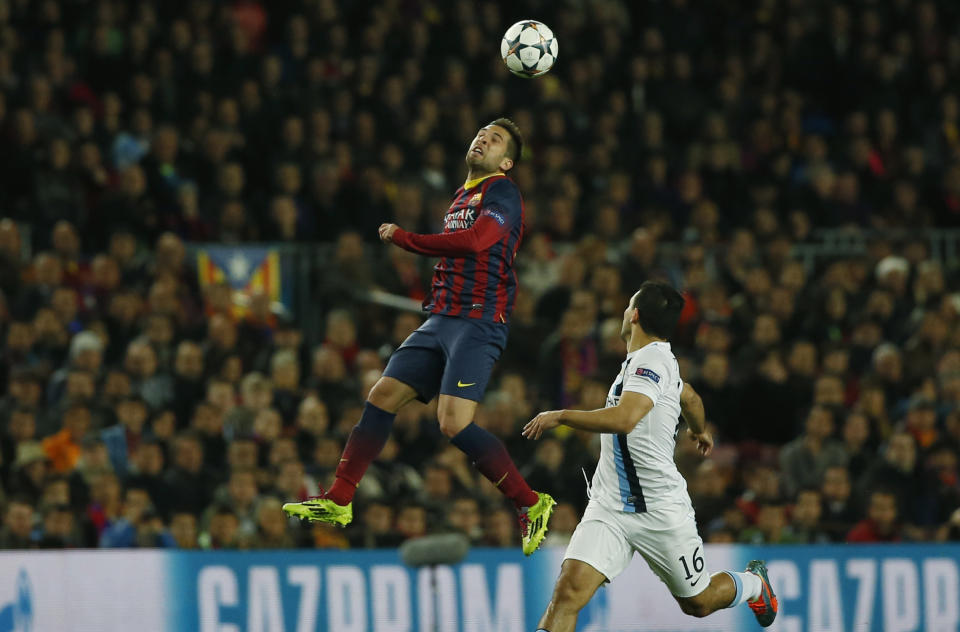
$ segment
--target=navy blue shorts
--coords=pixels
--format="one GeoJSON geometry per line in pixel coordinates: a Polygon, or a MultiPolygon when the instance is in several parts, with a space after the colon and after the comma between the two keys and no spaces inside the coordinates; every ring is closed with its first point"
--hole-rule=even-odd
{"type": "Polygon", "coordinates": [[[439,393],[477,401],[482,399],[494,365],[505,347],[508,333],[508,325],[471,319],[432,314],[424,324],[410,335],[392,355],[384,372],[384,376],[391,377],[411,386],[417,393],[417,400],[427,403],[439,393]]]}

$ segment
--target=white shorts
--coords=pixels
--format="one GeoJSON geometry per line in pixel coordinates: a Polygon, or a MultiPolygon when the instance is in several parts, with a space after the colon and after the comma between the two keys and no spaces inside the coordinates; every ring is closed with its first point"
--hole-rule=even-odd
{"type": "Polygon", "coordinates": [[[672,594],[677,597],[692,597],[703,591],[711,582],[706,568],[702,540],[697,531],[694,511],[688,500],[682,500],[673,505],[643,513],[634,513],[611,510],[591,500],[573,535],[564,557],[585,562],[601,573],[610,581],[625,570],[637,551],[643,556],[651,570],[666,584],[672,594]]]}

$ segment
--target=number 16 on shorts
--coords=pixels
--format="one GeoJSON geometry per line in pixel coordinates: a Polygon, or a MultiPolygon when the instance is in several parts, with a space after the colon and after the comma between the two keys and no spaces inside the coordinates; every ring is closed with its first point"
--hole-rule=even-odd
{"type": "Polygon", "coordinates": [[[693,572],[691,572],[686,556],[681,556],[677,559],[683,564],[685,574],[686,572],[685,580],[691,580],[694,576],[694,574],[700,574],[704,568],[704,561],[703,556],[699,555],[700,547],[697,547],[691,556],[692,562],[693,572]]]}

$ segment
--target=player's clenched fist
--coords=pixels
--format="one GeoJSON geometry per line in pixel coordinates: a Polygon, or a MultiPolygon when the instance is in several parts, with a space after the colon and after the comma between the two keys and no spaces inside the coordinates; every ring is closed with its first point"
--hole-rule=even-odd
{"type": "Polygon", "coordinates": [[[556,411],[548,411],[540,413],[532,420],[526,424],[521,433],[526,438],[535,440],[540,438],[545,431],[555,428],[560,425],[560,419],[563,412],[561,409],[556,411]]]}
{"type": "Polygon", "coordinates": [[[398,225],[390,223],[383,223],[379,228],[379,236],[381,240],[385,243],[392,243],[393,236],[395,232],[399,227],[398,225]]]}
{"type": "Polygon", "coordinates": [[[708,456],[712,450],[713,444],[713,439],[709,432],[705,431],[700,433],[695,433],[691,430],[688,429],[688,435],[692,441],[696,442],[699,453],[703,456],[708,456]]]}

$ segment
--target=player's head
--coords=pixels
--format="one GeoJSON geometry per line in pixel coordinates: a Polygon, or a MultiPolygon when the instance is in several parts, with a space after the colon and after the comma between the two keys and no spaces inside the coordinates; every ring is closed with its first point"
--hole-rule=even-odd
{"type": "Polygon", "coordinates": [[[493,173],[499,171],[508,171],[519,161],[522,150],[523,140],[518,126],[508,118],[498,118],[480,129],[470,145],[466,157],[466,163],[471,170],[481,173],[493,173]]]}
{"type": "Polygon", "coordinates": [[[634,295],[624,313],[621,334],[625,339],[629,337],[633,326],[638,326],[648,336],[664,340],[668,340],[675,329],[685,302],[681,294],[668,284],[663,282],[645,281],[634,295]]]}

